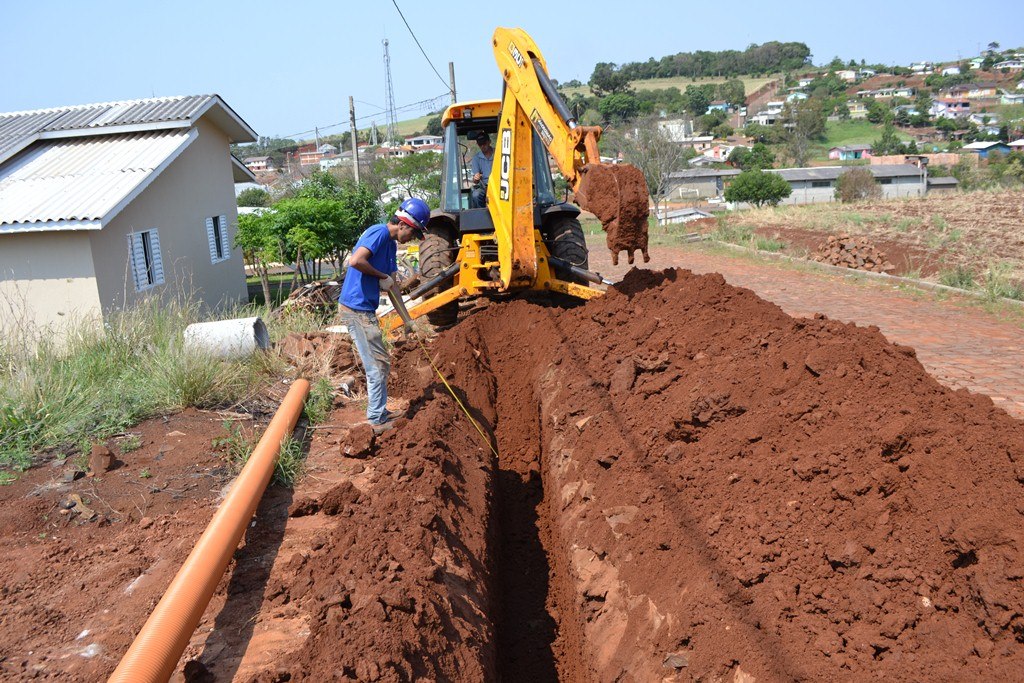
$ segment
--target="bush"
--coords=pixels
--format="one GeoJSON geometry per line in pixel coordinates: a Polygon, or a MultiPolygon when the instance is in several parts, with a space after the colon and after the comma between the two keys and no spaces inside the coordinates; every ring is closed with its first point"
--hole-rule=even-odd
{"type": "Polygon", "coordinates": [[[750,169],[739,174],[725,191],[725,199],[729,202],[744,202],[759,207],[767,205],[774,206],[793,193],[790,184],[777,173],[765,172],[758,169],[750,169]]]}
{"type": "Polygon", "coordinates": [[[879,198],[882,194],[881,187],[869,170],[865,168],[855,168],[841,174],[836,183],[835,198],[844,203],[849,203],[861,200],[879,198]]]}
{"type": "Polygon", "coordinates": [[[271,196],[265,189],[253,187],[244,190],[237,196],[237,205],[240,207],[269,207],[272,202],[271,196]]]}
{"type": "Polygon", "coordinates": [[[944,270],[939,273],[939,280],[941,284],[951,287],[963,289],[969,289],[973,287],[974,283],[974,277],[973,273],[962,265],[958,265],[950,270],[944,270]]]}

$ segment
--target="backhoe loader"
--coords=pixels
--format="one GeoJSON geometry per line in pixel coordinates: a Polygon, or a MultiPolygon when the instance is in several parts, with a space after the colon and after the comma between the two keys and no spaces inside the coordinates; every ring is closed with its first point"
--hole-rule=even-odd
{"type": "MultiPolygon", "coordinates": [[[[441,206],[432,212],[420,248],[420,285],[408,295],[411,300],[436,292],[408,310],[409,319],[425,315],[434,326],[443,327],[455,323],[459,299],[518,290],[556,291],[587,300],[604,292],[588,285],[603,283],[603,279],[590,271],[587,247],[578,217],[581,207],[596,214],[605,228],[614,264],[624,249],[631,264],[638,249],[647,262],[648,188],[640,170],[627,164],[602,164],[598,151],[601,127],[578,125],[551,82],[545,61],[533,40],[521,29],[497,28],[493,36],[493,51],[504,80],[503,99],[454,103],[442,113],[443,151],[441,206]],[[486,207],[470,208],[471,187],[467,160],[469,145],[482,131],[495,141],[492,172],[486,187],[486,207]],[[574,193],[578,206],[557,199],[548,160],[550,156],[574,193]]],[[[403,323],[397,310],[382,316],[381,325],[388,334],[403,323]]]]}

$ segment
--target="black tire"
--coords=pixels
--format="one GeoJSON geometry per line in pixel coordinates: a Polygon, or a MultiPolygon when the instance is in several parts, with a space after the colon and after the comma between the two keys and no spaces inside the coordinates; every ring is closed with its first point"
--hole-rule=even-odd
{"type": "MultiPolygon", "coordinates": [[[[436,276],[455,262],[455,245],[450,231],[444,228],[427,228],[432,231],[426,234],[420,245],[420,264],[421,280],[426,281],[436,276]]],[[[458,313],[458,302],[454,301],[444,305],[427,314],[428,321],[436,328],[443,328],[451,326],[456,322],[458,313]]],[[[454,276],[442,282],[433,292],[443,291],[451,287],[454,281],[454,276]]]]}
{"type": "MultiPolygon", "coordinates": [[[[575,216],[563,215],[555,218],[548,224],[547,231],[546,244],[552,256],[560,259],[585,270],[589,270],[589,254],[581,224],[575,216]]],[[[555,267],[555,276],[562,280],[582,284],[587,284],[586,279],[574,275],[565,268],[555,267]]]]}

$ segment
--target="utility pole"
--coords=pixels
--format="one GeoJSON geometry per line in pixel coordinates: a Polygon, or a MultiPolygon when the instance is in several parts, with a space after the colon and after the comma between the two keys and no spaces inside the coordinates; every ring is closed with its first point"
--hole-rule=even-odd
{"type": "Polygon", "coordinates": [[[451,99],[451,103],[455,104],[457,99],[456,94],[455,74],[453,62],[449,62],[449,80],[451,99]]]}
{"type": "Polygon", "coordinates": [[[388,146],[392,148],[396,146],[397,130],[397,125],[394,96],[391,72],[391,67],[389,51],[389,43],[387,39],[382,40],[383,47],[386,82],[386,108],[387,124],[386,135],[388,146]]]}
{"type": "Polygon", "coordinates": [[[350,125],[353,159],[353,167],[354,179],[357,185],[360,181],[359,176],[358,141],[358,134],[356,126],[356,121],[354,104],[354,100],[353,96],[349,96],[350,114],[350,125]]]}

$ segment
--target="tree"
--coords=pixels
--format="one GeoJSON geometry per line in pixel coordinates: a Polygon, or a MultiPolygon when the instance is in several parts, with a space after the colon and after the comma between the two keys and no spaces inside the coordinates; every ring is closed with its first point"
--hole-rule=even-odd
{"type": "Polygon", "coordinates": [[[755,169],[767,169],[772,167],[775,161],[775,156],[765,144],[759,142],[754,144],[752,148],[738,147],[734,148],[726,161],[744,170],[755,169]]]}
{"type": "Polygon", "coordinates": [[[672,140],[656,119],[649,118],[637,122],[632,131],[627,135],[620,137],[613,137],[612,145],[620,148],[625,156],[625,160],[633,164],[644,174],[650,195],[655,207],[655,214],[658,215],[661,203],[668,195],[671,189],[670,174],[685,167],[687,154],[693,151],[686,149],[672,140]]]}
{"type": "Polygon", "coordinates": [[[816,98],[809,98],[788,103],[784,109],[776,125],[781,127],[783,139],[787,152],[792,158],[796,166],[805,166],[810,155],[810,147],[813,142],[823,140],[825,136],[826,117],[820,100],[816,98]]]}
{"type": "Polygon", "coordinates": [[[715,109],[697,118],[696,123],[697,129],[702,132],[710,132],[716,127],[726,122],[729,116],[720,109],[715,109]]]}
{"type": "Polygon", "coordinates": [[[688,85],[683,95],[686,110],[693,116],[700,116],[706,113],[713,98],[715,85],[688,85]]]}
{"type": "Polygon", "coordinates": [[[402,157],[382,158],[375,163],[375,170],[386,179],[389,187],[398,187],[406,197],[419,197],[428,203],[433,209],[440,205],[441,176],[443,155],[430,152],[421,152],[402,157]]]}
{"type": "Polygon", "coordinates": [[[877,99],[872,99],[868,104],[866,117],[869,122],[877,124],[886,122],[892,119],[892,112],[890,108],[877,99]]]}
{"type": "Polygon", "coordinates": [[[734,79],[725,82],[718,86],[718,98],[737,108],[744,106],[745,102],[745,87],[742,80],[734,79]]]}
{"type": "Polygon", "coordinates": [[[595,95],[600,96],[628,91],[630,78],[627,73],[620,69],[613,63],[600,62],[596,65],[589,81],[590,88],[595,95]]]}
{"type": "Polygon", "coordinates": [[[716,138],[725,139],[734,134],[734,129],[727,123],[721,123],[713,128],[710,132],[716,138]]]}
{"type": "Polygon", "coordinates": [[[894,154],[901,154],[905,153],[905,147],[897,135],[894,126],[890,123],[886,123],[880,138],[872,143],[872,154],[876,156],[894,154]]]}
{"type": "Polygon", "coordinates": [[[256,187],[244,189],[237,197],[237,206],[244,207],[266,207],[270,205],[271,201],[271,196],[266,190],[256,187]]]}
{"type": "Polygon", "coordinates": [[[428,119],[426,126],[426,134],[431,135],[439,136],[443,135],[443,132],[441,114],[428,119]]]}
{"type": "Polygon", "coordinates": [[[305,179],[295,194],[296,198],[330,199],[337,198],[341,192],[340,183],[333,175],[326,171],[314,171],[309,177],[305,179]]]}
{"type": "Polygon", "coordinates": [[[272,227],[265,213],[239,214],[234,245],[242,249],[244,262],[251,267],[260,279],[265,301],[269,304],[271,300],[271,295],[269,281],[269,264],[277,259],[278,252],[278,245],[272,233],[272,227]]]}
{"type": "Polygon", "coordinates": [[[725,192],[725,199],[729,202],[743,202],[752,204],[757,207],[761,207],[765,205],[775,206],[792,193],[792,189],[788,182],[776,173],[763,171],[759,169],[744,170],[732,182],[725,192]]]}
{"type": "Polygon", "coordinates": [[[598,104],[598,109],[601,113],[605,121],[610,122],[628,120],[634,118],[638,112],[638,104],[637,99],[634,95],[627,93],[619,92],[610,94],[605,97],[601,98],[598,104]]]}
{"type": "Polygon", "coordinates": [[[841,174],[836,181],[835,196],[841,202],[848,203],[866,199],[877,198],[881,196],[881,187],[871,172],[866,168],[854,168],[841,174]]]}

